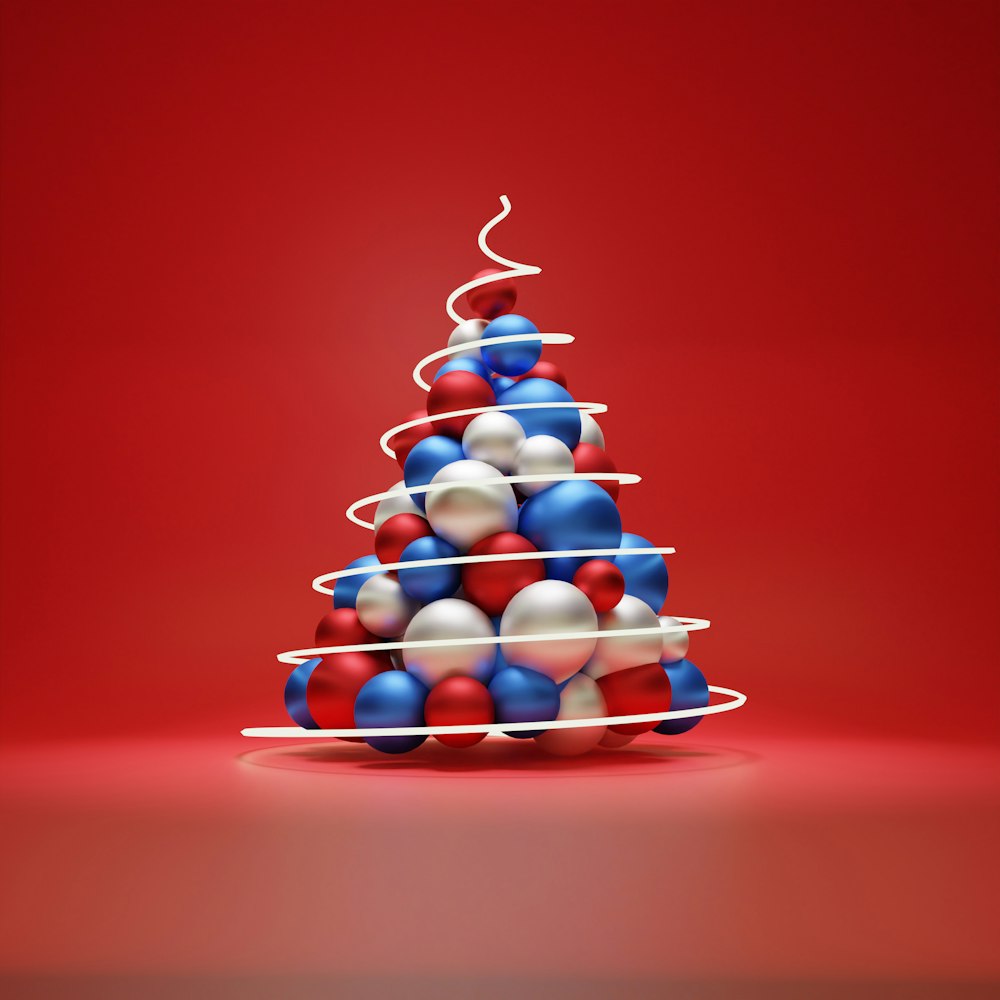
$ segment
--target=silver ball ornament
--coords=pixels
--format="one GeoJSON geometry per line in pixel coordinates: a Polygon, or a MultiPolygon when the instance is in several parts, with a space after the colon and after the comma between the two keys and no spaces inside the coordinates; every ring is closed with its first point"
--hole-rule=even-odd
{"type": "Polygon", "coordinates": [[[599,628],[604,631],[644,628],[658,629],[654,634],[617,637],[612,635],[600,638],[596,644],[593,655],[584,668],[584,672],[592,678],[597,679],[613,672],[659,661],[663,642],[658,617],[644,601],[626,594],[615,607],[599,616],[599,628]]]}
{"type": "Polygon", "coordinates": [[[577,673],[593,654],[596,638],[573,637],[571,633],[596,631],[598,627],[597,615],[587,597],[572,584],[556,580],[543,580],[526,586],[510,600],[501,618],[500,636],[556,634],[566,633],[566,638],[533,642],[503,641],[501,654],[509,665],[526,667],[544,674],[559,683],[577,673]]]}
{"type": "MultiPolygon", "coordinates": [[[[563,441],[548,435],[536,435],[526,438],[517,453],[514,469],[516,475],[566,474],[573,473],[575,469],[573,453],[563,441]]],[[[532,496],[548,488],[560,480],[518,483],[518,489],[527,496],[532,496]]]]}
{"type": "MultiPolygon", "coordinates": [[[[409,494],[401,494],[400,496],[385,498],[377,504],[373,520],[376,532],[388,518],[400,513],[412,513],[424,518],[424,512],[417,505],[409,494]]],[[[406,489],[406,482],[401,480],[388,489],[392,491],[406,489]]]]}
{"type": "Polygon", "coordinates": [[[502,475],[497,469],[482,462],[471,460],[461,460],[445,465],[433,478],[430,484],[446,488],[431,490],[426,495],[426,516],[435,534],[464,552],[481,539],[499,532],[516,530],[518,519],[517,501],[511,485],[506,482],[483,482],[496,479],[502,475]]]}
{"type": "MultiPolygon", "coordinates": [[[[489,680],[495,666],[496,644],[485,643],[474,645],[453,645],[402,650],[406,670],[427,686],[432,687],[449,676],[470,676],[484,683],[489,680]]],[[[405,642],[448,639],[489,638],[496,634],[490,619],[477,607],[466,601],[453,598],[445,598],[426,605],[416,613],[405,633],[405,642]]]]}
{"type": "MultiPolygon", "coordinates": [[[[689,632],[685,630],[675,631],[671,630],[663,632],[662,647],[660,658],[661,662],[668,663],[676,662],[686,657],[689,649],[689,632]]],[[[658,619],[662,628],[669,629],[673,626],[680,626],[681,622],[677,618],[670,616],[662,616],[658,619]]]]}
{"type": "Polygon", "coordinates": [[[478,414],[468,425],[463,435],[462,446],[467,458],[483,462],[506,474],[513,469],[518,450],[525,441],[525,433],[520,423],[510,414],[498,411],[478,414]]]}
{"type": "MultiPolygon", "coordinates": [[[[475,318],[464,321],[455,327],[449,337],[448,346],[453,347],[476,341],[481,340],[488,321],[484,319],[475,318]]],[[[480,348],[476,346],[463,351],[457,352],[448,356],[447,361],[465,357],[480,361],[482,360],[480,348]]]]}
{"type": "Polygon", "coordinates": [[[580,439],[581,443],[588,443],[603,449],[605,448],[605,439],[602,430],[594,418],[588,413],[580,412],[581,426],[581,435],[580,439]]]}
{"type": "MultiPolygon", "coordinates": [[[[560,706],[556,720],[571,719],[603,718],[607,716],[606,702],[596,682],[585,674],[577,674],[567,682],[560,695],[560,706]]],[[[562,756],[573,756],[585,753],[597,746],[607,733],[607,726],[547,730],[535,738],[540,748],[551,754],[562,756]]]]}
{"type": "Polygon", "coordinates": [[[413,599],[404,592],[398,580],[386,574],[380,574],[366,580],[357,593],[356,610],[361,623],[370,633],[385,638],[396,638],[404,633],[411,620],[420,608],[420,602],[413,599]]]}

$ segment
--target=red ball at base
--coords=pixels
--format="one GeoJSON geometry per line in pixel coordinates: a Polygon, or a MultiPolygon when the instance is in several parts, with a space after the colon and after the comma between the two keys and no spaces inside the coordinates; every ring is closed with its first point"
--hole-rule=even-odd
{"type": "MultiPolygon", "coordinates": [[[[495,717],[493,701],[486,687],[474,678],[463,676],[453,676],[442,681],[431,690],[425,703],[424,712],[426,724],[432,726],[488,724],[493,722],[495,717]]],[[[485,739],[486,733],[467,734],[438,734],[434,737],[443,745],[454,748],[468,748],[485,739]]]]}

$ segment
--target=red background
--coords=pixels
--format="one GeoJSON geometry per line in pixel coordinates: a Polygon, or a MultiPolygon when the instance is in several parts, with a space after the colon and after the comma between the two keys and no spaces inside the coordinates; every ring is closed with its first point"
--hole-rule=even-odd
{"type": "Polygon", "coordinates": [[[691,654],[715,682],[747,690],[753,702],[728,730],[865,732],[975,738],[993,735],[997,716],[997,334],[998,6],[989,3],[404,5],[6,2],[3,29],[3,734],[215,733],[282,721],[280,650],[307,644],[326,603],[307,581],[370,550],[370,537],[342,519],[347,503],[398,478],[376,437],[421,401],[409,375],[414,360],[446,343],[445,295],[483,265],[474,236],[507,192],[515,209],[492,240],[498,251],[545,268],[521,284],[521,308],[545,329],[573,332],[578,343],[547,353],[565,367],[577,398],[607,401],[606,439],[618,466],[646,477],[622,499],[626,527],[676,548],[668,610],[715,620],[691,654]]]}

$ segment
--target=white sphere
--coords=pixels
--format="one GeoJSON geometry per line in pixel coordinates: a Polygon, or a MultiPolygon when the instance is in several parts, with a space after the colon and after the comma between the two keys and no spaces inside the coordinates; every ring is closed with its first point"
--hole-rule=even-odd
{"type": "MultiPolygon", "coordinates": [[[[689,634],[688,631],[664,631],[660,659],[664,663],[675,662],[685,658],[689,648],[689,634]]],[[[676,618],[671,616],[662,616],[658,619],[662,627],[678,626],[682,623],[676,618]]]]}
{"type": "Polygon", "coordinates": [[[544,580],[529,585],[513,596],[503,614],[500,627],[500,636],[555,634],[566,633],[566,637],[554,640],[528,642],[506,641],[502,643],[502,654],[508,664],[533,669],[560,683],[579,671],[593,653],[596,640],[592,638],[571,637],[571,633],[596,631],[598,627],[597,615],[591,603],[579,589],[566,581],[544,580]]]}
{"type": "Polygon", "coordinates": [[[588,443],[604,449],[605,445],[605,441],[603,433],[600,427],[594,418],[588,413],[580,412],[581,426],[581,443],[588,443]]]}
{"type": "MultiPolygon", "coordinates": [[[[474,677],[484,683],[489,680],[494,668],[496,656],[496,644],[455,645],[409,649],[403,649],[405,668],[427,686],[431,687],[448,677],[461,675],[474,677]]],[[[405,634],[405,641],[482,638],[492,637],[496,634],[490,619],[478,608],[469,602],[453,598],[445,598],[433,602],[420,609],[413,618],[405,634]]]]}
{"type": "MultiPolygon", "coordinates": [[[[517,454],[514,469],[517,476],[553,473],[558,474],[574,473],[575,464],[572,452],[565,443],[557,438],[547,435],[536,435],[527,438],[521,446],[517,454]]],[[[527,496],[532,496],[550,487],[560,480],[518,483],[518,489],[527,496]]]]}
{"type": "Polygon", "coordinates": [[[421,606],[419,602],[408,596],[395,578],[383,573],[365,580],[358,592],[356,603],[356,611],[361,624],[374,635],[386,638],[395,638],[402,635],[421,606]]]}
{"type": "Polygon", "coordinates": [[[505,474],[510,473],[513,468],[518,450],[525,440],[525,433],[520,423],[510,414],[498,411],[478,414],[467,426],[463,436],[462,445],[466,458],[486,463],[505,474]]]}
{"type": "Polygon", "coordinates": [[[599,628],[603,631],[644,628],[658,629],[654,634],[618,637],[603,637],[597,640],[593,655],[584,668],[585,673],[595,679],[620,670],[659,661],[663,640],[657,616],[644,601],[626,594],[613,609],[598,616],[599,628]]]}
{"type": "MultiPolygon", "coordinates": [[[[400,494],[402,495],[384,499],[377,504],[373,520],[376,532],[388,518],[400,513],[412,513],[424,518],[424,513],[416,504],[410,494],[400,494]]],[[[404,490],[406,486],[405,481],[400,480],[388,489],[393,490],[404,490]]]]}
{"type": "MultiPolygon", "coordinates": [[[[577,674],[567,682],[560,695],[560,706],[556,720],[569,719],[603,718],[607,716],[606,702],[596,682],[585,674],[577,674]]],[[[536,736],[536,742],[545,752],[562,756],[573,756],[587,752],[599,744],[607,732],[607,726],[548,730],[536,736]]]]}
{"type": "MultiPolygon", "coordinates": [[[[448,346],[453,347],[482,339],[483,333],[489,322],[484,319],[474,318],[465,321],[456,326],[449,337],[448,346]]],[[[482,361],[480,347],[477,346],[449,355],[446,360],[452,360],[465,357],[482,361]]]]}
{"type": "Polygon", "coordinates": [[[471,460],[460,460],[444,466],[432,479],[432,485],[453,484],[442,489],[429,491],[426,495],[426,516],[435,534],[464,552],[481,539],[499,532],[516,530],[518,519],[517,501],[512,486],[506,482],[480,482],[484,480],[495,480],[502,475],[497,469],[483,462],[471,460]]]}

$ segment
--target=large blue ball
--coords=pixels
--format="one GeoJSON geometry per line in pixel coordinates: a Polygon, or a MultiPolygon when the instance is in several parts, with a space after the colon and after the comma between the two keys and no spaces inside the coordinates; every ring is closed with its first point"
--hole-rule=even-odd
{"type": "MultiPolygon", "coordinates": [[[[481,354],[488,367],[502,376],[517,376],[528,372],[538,361],[542,352],[541,340],[527,340],[520,342],[491,345],[485,343],[481,344],[481,354]]],[[[531,321],[520,315],[509,313],[498,317],[488,324],[482,334],[482,339],[539,333],[538,329],[531,321]]]]}
{"type": "MultiPolygon", "coordinates": [[[[360,574],[340,579],[335,581],[334,588],[333,605],[335,609],[344,608],[355,608],[358,593],[364,582],[372,576],[380,575],[377,571],[369,574],[360,574]]],[[[350,569],[367,566],[379,566],[379,561],[376,555],[368,555],[355,559],[345,567],[350,569]]]]}
{"type": "MultiPolygon", "coordinates": [[[[572,450],[579,444],[581,433],[581,421],[579,409],[554,407],[537,409],[513,409],[508,412],[522,425],[526,436],[549,435],[558,438],[572,450]]],[[[567,390],[552,380],[541,378],[529,378],[516,383],[499,394],[497,401],[499,405],[531,403],[574,403],[573,398],[567,390]]]]}
{"type": "MultiPolygon", "coordinates": [[[[425,725],[424,716],[424,705],[429,691],[416,677],[404,671],[392,670],[378,674],[370,679],[359,691],[354,706],[355,723],[358,728],[379,727],[404,727],[425,725]]],[[[379,751],[392,754],[404,753],[416,748],[426,740],[426,736],[391,736],[387,737],[367,737],[366,742],[379,751]]]]}
{"type": "Polygon", "coordinates": [[[491,379],[491,384],[495,392],[498,395],[517,383],[513,379],[503,376],[499,376],[491,379]]]}
{"type": "Polygon", "coordinates": [[[305,729],[319,729],[319,725],[314,721],[308,708],[307,695],[308,683],[312,673],[321,662],[321,658],[315,657],[296,667],[289,676],[284,691],[284,698],[286,709],[289,715],[296,724],[305,729]]]}
{"type": "MultiPolygon", "coordinates": [[[[683,659],[672,663],[661,663],[669,678],[671,686],[671,695],[670,710],[681,710],[706,707],[709,702],[709,693],[707,681],[701,671],[689,660],[683,659]]],[[[702,715],[689,718],[664,720],[655,727],[654,732],[667,735],[677,735],[687,732],[702,720],[702,715]]]]}
{"type": "MultiPolygon", "coordinates": [[[[622,537],[620,513],[610,495],[594,482],[583,480],[572,480],[558,483],[525,501],[520,510],[518,533],[527,538],[540,550],[586,549],[593,548],[618,548],[622,537]]],[[[580,556],[545,560],[548,578],[571,582],[576,569],[586,560],[580,556]]]]}
{"type": "MultiPolygon", "coordinates": [[[[453,595],[461,583],[461,571],[459,566],[439,566],[433,567],[401,568],[398,572],[399,583],[408,595],[425,604],[453,595]]],[[[460,554],[455,547],[435,536],[425,536],[416,539],[408,544],[401,553],[400,562],[456,557],[460,554]]]]}
{"type": "MultiPolygon", "coordinates": [[[[453,462],[463,460],[465,456],[461,445],[457,440],[441,435],[433,435],[418,442],[410,451],[404,463],[404,482],[408,488],[428,485],[439,470],[453,462]]],[[[427,493],[412,494],[412,500],[422,511],[425,507],[427,493]]]]}
{"type": "Polygon", "coordinates": [[[436,373],[433,378],[435,382],[443,375],[453,371],[467,371],[478,375],[492,385],[489,369],[479,360],[472,358],[457,358],[446,362],[436,373]]]}
{"type": "MultiPolygon", "coordinates": [[[[658,613],[662,607],[668,591],[669,577],[665,561],[662,555],[650,553],[635,555],[617,555],[613,560],[624,576],[626,593],[643,601],[658,613]]],[[[652,547],[652,543],[644,538],[632,533],[622,533],[620,547],[624,549],[652,547]]]]}
{"type": "MultiPolygon", "coordinates": [[[[559,688],[553,680],[537,671],[515,666],[509,666],[495,675],[489,686],[489,692],[494,701],[496,722],[522,722],[554,720],[558,715],[560,704],[559,688]]],[[[536,737],[541,731],[513,732],[506,734],[518,739],[536,737]]]]}

